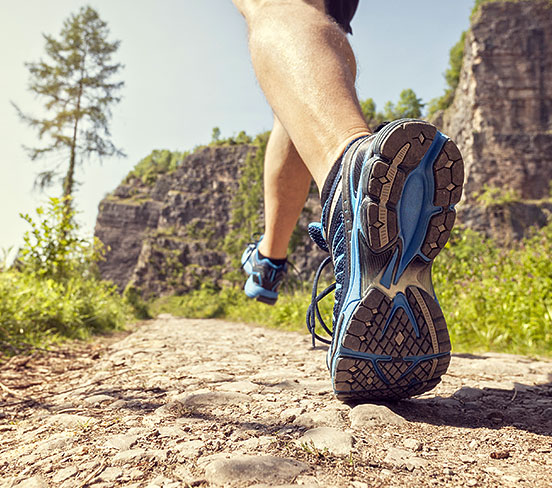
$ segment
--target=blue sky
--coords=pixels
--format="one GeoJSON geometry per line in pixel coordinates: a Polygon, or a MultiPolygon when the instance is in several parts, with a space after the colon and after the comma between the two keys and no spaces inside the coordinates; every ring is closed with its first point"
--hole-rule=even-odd
{"type": "MultiPolygon", "coordinates": [[[[58,35],[64,19],[84,5],[91,5],[110,26],[112,39],[122,40],[117,59],[125,65],[121,77],[125,82],[122,102],[114,108],[111,126],[113,141],[127,153],[128,158],[104,160],[102,164],[94,160],[78,170],[77,179],[82,183],[76,196],[79,218],[86,232],[92,233],[100,200],[115,188],[132,167],[154,149],[186,150],[210,140],[212,127],[219,126],[224,137],[236,134],[241,130],[254,134],[271,128],[271,112],[255,79],[247,50],[247,34],[244,22],[229,0],[94,0],[87,2],[72,0],[26,0],[19,2],[0,0],[0,139],[2,143],[0,162],[0,249],[19,245],[26,225],[19,216],[19,212],[31,212],[48,197],[33,190],[34,176],[42,165],[29,161],[21,145],[37,145],[35,133],[19,121],[9,101],[14,101],[27,112],[37,112],[41,105],[26,89],[28,78],[24,62],[37,61],[44,53],[43,33],[58,35]]],[[[425,101],[441,94],[444,88],[443,74],[448,62],[448,51],[466,28],[473,0],[391,0],[384,2],[362,0],[352,25],[354,34],[350,39],[357,56],[359,71],[357,86],[361,100],[372,96],[380,109],[388,99],[395,101],[403,88],[411,88],[425,101]]],[[[49,194],[58,196],[61,190],[55,187],[49,194]]]]}

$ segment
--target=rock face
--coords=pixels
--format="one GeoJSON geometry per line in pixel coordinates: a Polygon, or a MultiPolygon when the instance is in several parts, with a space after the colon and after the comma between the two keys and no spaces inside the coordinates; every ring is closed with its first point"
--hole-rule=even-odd
{"type": "MultiPolygon", "coordinates": [[[[489,2],[481,6],[466,37],[463,65],[459,83],[452,106],[443,115],[443,128],[457,143],[463,152],[466,173],[464,204],[468,206],[475,204],[475,195],[488,185],[513,192],[524,200],[549,199],[552,176],[552,3],[548,0],[532,0],[513,2],[489,2]]],[[[492,212],[484,218],[493,223],[492,212]]],[[[463,209],[458,216],[463,220],[463,209]]]]}
{"type": "MultiPolygon", "coordinates": [[[[147,296],[187,292],[202,283],[223,284],[227,273],[236,270],[222,243],[230,230],[233,198],[238,188],[241,171],[248,156],[253,156],[258,148],[253,145],[240,144],[206,147],[196,151],[184,159],[175,171],[159,175],[153,184],[146,184],[136,177],[129,177],[101,202],[94,234],[104,243],[107,249],[106,260],[100,263],[100,271],[103,278],[113,281],[122,291],[130,282],[147,296]]],[[[306,235],[292,258],[298,268],[309,274],[323,257],[306,235]]],[[[315,218],[312,211],[306,213],[300,224],[305,227],[309,218],[315,218]]],[[[311,198],[307,206],[312,209],[320,207],[315,198],[311,198]]],[[[263,211],[261,202],[259,213],[263,211]]]]}

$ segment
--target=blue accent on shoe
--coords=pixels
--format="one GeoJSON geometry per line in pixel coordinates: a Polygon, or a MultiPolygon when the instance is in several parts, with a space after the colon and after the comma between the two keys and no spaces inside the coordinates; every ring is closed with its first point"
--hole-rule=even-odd
{"type": "Polygon", "coordinates": [[[253,275],[250,275],[245,284],[244,288],[245,294],[250,298],[256,298],[260,296],[270,299],[276,300],[278,297],[278,293],[273,291],[266,290],[266,289],[260,286],[253,281],[253,275]]]}
{"type": "Polygon", "coordinates": [[[258,250],[258,246],[261,241],[263,236],[261,236],[258,241],[250,243],[245,250],[241,259],[242,267],[249,276],[245,284],[244,289],[247,296],[268,304],[274,304],[278,297],[278,290],[282,282],[287,271],[287,262],[283,264],[279,265],[274,264],[269,258],[260,258],[258,250]]]}
{"type": "Polygon", "coordinates": [[[392,309],[389,315],[385,325],[382,331],[381,336],[382,337],[384,336],[390,323],[399,309],[403,309],[406,313],[409,320],[412,326],[417,338],[419,338],[420,334],[419,327],[414,316],[412,309],[406,298],[406,297],[403,293],[399,292],[395,296],[392,309]]]}
{"type": "Polygon", "coordinates": [[[433,204],[434,190],[433,163],[448,139],[438,131],[435,139],[420,163],[408,176],[405,181],[402,194],[397,207],[399,236],[403,244],[401,256],[393,283],[397,284],[404,271],[413,259],[417,255],[427,262],[431,261],[426,256],[422,254],[421,249],[431,217],[444,209],[433,204]]]}

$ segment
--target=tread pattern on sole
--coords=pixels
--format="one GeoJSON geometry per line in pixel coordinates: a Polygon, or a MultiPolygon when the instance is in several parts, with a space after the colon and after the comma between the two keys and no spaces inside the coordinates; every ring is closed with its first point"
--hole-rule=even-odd
{"type": "MultiPolygon", "coordinates": [[[[436,386],[449,365],[451,347],[445,320],[431,289],[405,279],[402,292],[396,290],[389,294],[376,283],[369,287],[340,337],[334,364],[333,375],[334,389],[341,399],[361,398],[379,400],[405,398],[425,392],[436,386]]],[[[385,252],[391,256],[401,245],[398,239],[400,233],[398,208],[408,175],[419,166],[437,136],[437,128],[425,122],[409,120],[390,127],[375,148],[369,176],[362,180],[364,199],[361,206],[361,220],[370,250],[377,255],[385,252]]],[[[455,221],[455,211],[453,207],[461,199],[464,170],[461,154],[453,142],[447,139],[427,170],[433,178],[433,194],[427,193],[427,201],[434,203],[435,211],[425,222],[427,230],[419,236],[419,251],[429,262],[423,265],[430,268],[431,262],[446,244],[455,221]]]]}
{"type": "Polygon", "coordinates": [[[391,300],[379,289],[373,287],[359,306],[344,334],[341,343],[347,350],[372,356],[365,359],[349,356],[345,351],[337,361],[334,382],[336,392],[342,397],[361,397],[369,399],[402,398],[422,393],[434,387],[447,369],[450,359],[450,342],[444,318],[439,306],[426,292],[415,287],[408,287],[406,295],[407,300],[417,325],[412,324],[405,309],[400,307],[393,309],[391,300]]]}

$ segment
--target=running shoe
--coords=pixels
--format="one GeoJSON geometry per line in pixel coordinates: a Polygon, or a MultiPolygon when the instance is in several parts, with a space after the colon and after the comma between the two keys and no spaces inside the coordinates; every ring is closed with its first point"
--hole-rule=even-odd
{"type": "Polygon", "coordinates": [[[280,265],[275,264],[267,258],[260,258],[258,250],[258,246],[263,237],[257,241],[249,244],[242,255],[241,261],[242,267],[249,276],[245,284],[244,289],[245,293],[248,297],[267,304],[272,305],[276,303],[278,296],[278,290],[287,272],[287,262],[280,265]]]}
{"type": "MultiPolygon", "coordinates": [[[[456,145],[428,122],[409,119],[402,119],[385,125],[377,134],[355,141],[344,153],[340,171],[323,209],[322,222],[309,228],[309,232],[314,241],[331,253],[321,268],[332,260],[336,279],[332,330],[323,324],[332,337],[327,359],[335,392],[342,400],[390,400],[410,397],[432,389],[439,383],[449,364],[451,347],[445,320],[434,291],[431,278],[432,262],[447,242],[455,220],[455,205],[461,198],[464,173],[462,157],[456,145]]],[[[313,299],[307,315],[307,324],[314,338],[325,339],[315,333],[316,319],[322,321],[317,304],[332,288],[327,289],[317,296],[317,283],[321,272],[319,268],[313,289],[313,299]]]]}

